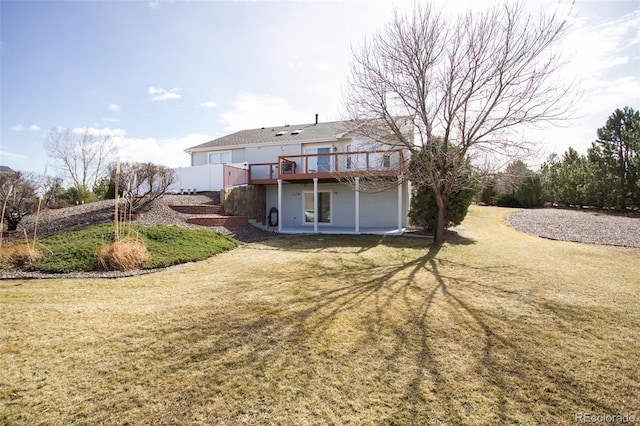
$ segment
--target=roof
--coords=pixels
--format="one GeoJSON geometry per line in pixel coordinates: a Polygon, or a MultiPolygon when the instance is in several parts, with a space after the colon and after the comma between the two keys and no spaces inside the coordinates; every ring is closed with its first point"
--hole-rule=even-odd
{"type": "Polygon", "coordinates": [[[13,172],[13,171],[10,167],[6,166],[1,166],[0,164],[0,172],[13,172]]]}
{"type": "Polygon", "coordinates": [[[187,152],[204,150],[214,148],[264,144],[292,143],[301,142],[331,140],[337,139],[354,127],[353,123],[349,121],[336,121],[332,122],[327,122],[278,126],[280,127],[268,127],[246,130],[244,130],[185,149],[187,152]]]}

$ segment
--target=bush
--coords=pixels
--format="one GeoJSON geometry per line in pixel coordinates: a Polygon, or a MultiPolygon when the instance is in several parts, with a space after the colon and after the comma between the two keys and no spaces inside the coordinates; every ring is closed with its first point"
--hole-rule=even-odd
{"type": "Polygon", "coordinates": [[[493,204],[499,207],[522,207],[517,200],[514,194],[509,193],[505,194],[500,194],[493,198],[493,204]]]}
{"type": "Polygon", "coordinates": [[[0,248],[0,268],[5,269],[13,267],[21,267],[26,265],[30,265],[34,262],[42,259],[43,256],[39,249],[28,243],[24,242],[23,243],[4,245],[0,248]]]}
{"type": "Polygon", "coordinates": [[[162,196],[175,181],[176,177],[175,171],[167,166],[150,163],[131,163],[126,162],[118,164],[111,164],[110,169],[111,180],[114,186],[106,189],[105,196],[107,198],[115,197],[115,183],[118,179],[118,193],[128,202],[128,211],[139,212],[144,211],[150,207],[155,200],[162,196]],[[119,179],[116,178],[119,173],[119,179]]]}
{"type": "Polygon", "coordinates": [[[97,257],[99,268],[107,271],[116,270],[125,271],[141,269],[151,258],[146,246],[142,239],[136,236],[127,236],[109,245],[103,245],[100,250],[97,257]]]}
{"type": "Polygon", "coordinates": [[[80,204],[89,203],[97,200],[96,196],[92,191],[87,188],[81,187],[72,187],[67,190],[63,196],[71,205],[76,205],[80,204]]]}
{"type": "Polygon", "coordinates": [[[515,199],[522,207],[527,208],[542,207],[544,200],[541,176],[538,174],[531,174],[524,177],[518,187],[515,194],[515,199]]]}
{"type": "Polygon", "coordinates": [[[497,193],[495,188],[494,185],[490,184],[483,187],[480,196],[479,201],[482,203],[486,205],[492,205],[494,202],[494,198],[496,197],[497,193]]]}
{"type": "Polygon", "coordinates": [[[9,172],[0,173],[0,209],[3,215],[0,219],[7,227],[7,231],[15,231],[18,225],[24,216],[31,212],[37,201],[35,190],[35,178],[31,174],[13,171],[9,172]]]}
{"type": "MultiPolygon", "coordinates": [[[[411,206],[409,216],[413,225],[421,227],[427,230],[434,230],[437,212],[437,206],[433,196],[433,192],[429,186],[423,186],[414,191],[411,201],[411,206]]],[[[446,227],[454,226],[460,224],[466,215],[470,204],[475,194],[475,189],[469,188],[465,188],[453,193],[448,197],[447,202],[445,216],[446,227]]]]}

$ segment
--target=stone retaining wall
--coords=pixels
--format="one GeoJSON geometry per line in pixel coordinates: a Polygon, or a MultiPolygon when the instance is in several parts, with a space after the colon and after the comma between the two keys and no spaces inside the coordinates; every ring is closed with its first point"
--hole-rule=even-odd
{"type": "Polygon", "coordinates": [[[266,216],[266,189],[264,185],[248,185],[244,186],[231,188],[221,191],[221,200],[224,207],[225,214],[236,216],[245,216],[250,219],[255,220],[261,224],[266,216]]]}

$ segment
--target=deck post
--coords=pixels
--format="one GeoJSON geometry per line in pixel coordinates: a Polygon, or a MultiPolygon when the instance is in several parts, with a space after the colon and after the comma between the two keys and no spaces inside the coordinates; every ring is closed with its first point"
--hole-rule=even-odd
{"type": "Polygon", "coordinates": [[[360,211],[360,177],[356,175],[355,180],[355,233],[358,234],[360,233],[360,223],[359,219],[360,211]]]}
{"type": "Polygon", "coordinates": [[[404,180],[402,175],[399,175],[398,178],[398,227],[397,231],[399,235],[400,234],[402,233],[402,200],[403,180],[404,180]]]}
{"type": "Polygon", "coordinates": [[[317,233],[318,231],[318,213],[319,215],[318,208],[318,178],[313,178],[314,186],[314,232],[317,233]]]}
{"type": "Polygon", "coordinates": [[[281,233],[282,231],[282,179],[277,179],[278,185],[278,232],[281,233]]]}

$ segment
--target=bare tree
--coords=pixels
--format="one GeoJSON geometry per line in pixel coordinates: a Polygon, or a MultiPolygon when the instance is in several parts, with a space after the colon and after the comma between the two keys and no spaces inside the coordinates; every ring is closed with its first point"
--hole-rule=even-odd
{"type": "MultiPolygon", "coordinates": [[[[174,182],[176,178],[174,170],[166,166],[152,163],[130,163],[126,162],[120,164],[119,192],[127,202],[127,210],[134,213],[142,211],[157,199],[161,197],[174,182]]],[[[113,182],[115,182],[116,168],[116,164],[112,164],[110,168],[110,174],[113,182]]]]}
{"type": "Polygon", "coordinates": [[[512,139],[512,130],[520,126],[560,120],[566,117],[574,93],[571,85],[561,85],[555,78],[563,61],[554,49],[556,43],[565,31],[566,21],[554,15],[532,16],[525,12],[523,3],[507,3],[481,12],[468,12],[455,19],[446,18],[428,4],[414,6],[412,13],[404,15],[396,12],[392,21],[380,32],[365,41],[364,45],[354,52],[345,103],[350,118],[367,130],[367,135],[383,143],[390,143],[382,135],[395,134],[396,144],[409,152],[412,159],[421,163],[407,178],[432,187],[438,210],[434,235],[435,245],[444,242],[446,201],[448,196],[459,188],[461,171],[467,158],[476,159],[493,156],[524,154],[534,146],[525,141],[512,139]],[[408,119],[415,129],[413,137],[408,137],[403,129],[408,119]]]}
{"type": "Polygon", "coordinates": [[[35,189],[36,184],[34,177],[30,174],[17,171],[0,173],[0,209],[2,209],[2,221],[7,224],[7,230],[12,231],[16,230],[18,225],[24,216],[31,212],[37,200],[35,189]]]}
{"type": "Polygon", "coordinates": [[[57,162],[60,169],[70,179],[72,184],[76,189],[86,191],[90,190],[99,178],[106,173],[108,164],[115,150],[112,140],[110,135],[93,131],[89,128],[79,129],[67,129],[53,128],[48,133],[45,143],[45,148],[49,156],[57,162]]]}

